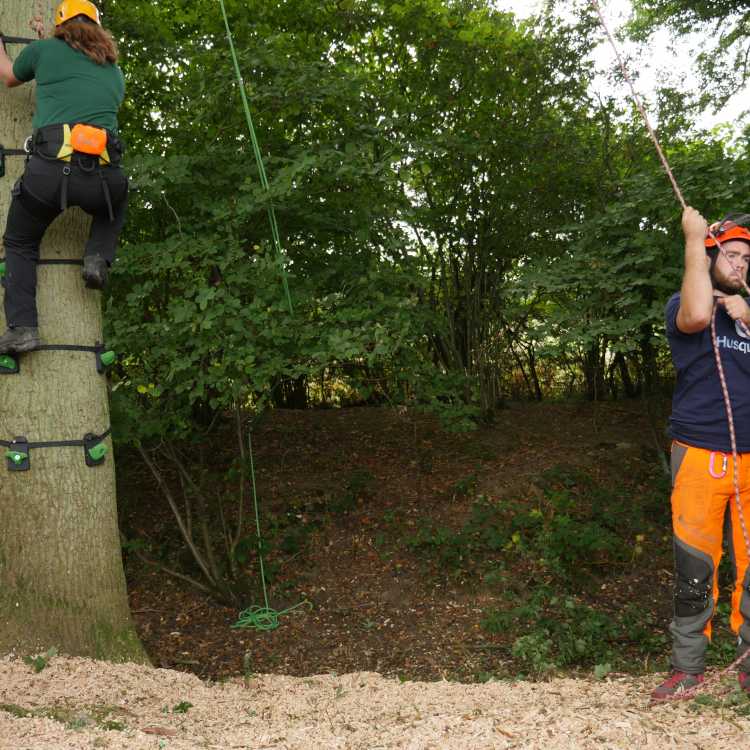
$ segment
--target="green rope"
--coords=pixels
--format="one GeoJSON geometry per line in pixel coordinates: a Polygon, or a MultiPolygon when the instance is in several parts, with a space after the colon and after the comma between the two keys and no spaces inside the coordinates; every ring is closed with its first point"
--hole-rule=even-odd
{"type": "MultiPolygon", "coordinates": [[[[280,617],[310,602],[305,600],[280,612],[269,607],[265,570],[262,549],[262,541],[251,435],[249,431],[248,442],[251,474],[260,570],[264,601],[264,606],[253,605],[240,613],[239,618],[232,628],[251,628],[262,631],[269,631],[278,628],[280,617]]],[[[230,26],[224,0],[220,0],[221,8],[242,102],[262,187],[268,196],[270,189],[261,152],[255,130],[230,26]]],[[[285,255],[281,245],[280,236],[274,207],[269,199],[267,209],[272,236],[289,310],[293,315],[293,306],[285,263],[285,255]]]]}
{"type": "MultiPolygon", "coordinates": [[[[220,0],[229,45],[245,114],[257,165],[259,171],[261,184],[266,193],[271,193],[258,141],[255,130],[236,51],[225,6],[224,0],[220,0]]],[[[269,201],[267,210],[275,249],[290,313],[294,313],[285,265],[285,255],[282,249],[276,216],[273,204],[269,201]]]]}
{"type": "Polygon", "coordinates": [[[238,621],[230,627],[235,629],[250,628],[262,631],[268,631],[276,629],[279,625],[279,618],[284,615],[310,602],[306,600],[282,611],[278,612],[269,607],[267,587],[262,549],[262,541],[258,498],[257,494],[251,431],[248,431],[248,444],[251,474],[252,489],[258,545],[258,553],[264,602],[264,606],[253,605],[240,613],[238,621]]]}

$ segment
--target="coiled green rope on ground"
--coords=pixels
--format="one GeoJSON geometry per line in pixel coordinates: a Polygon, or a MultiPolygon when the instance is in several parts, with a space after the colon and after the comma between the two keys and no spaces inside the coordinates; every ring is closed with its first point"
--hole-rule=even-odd
{"type": "Polygon", "coordinates": [[[261,631],[268,631],[276,629],[279,625],[279,618],[306,604],[312,606],[311,602],[305,600],[289,608],[279,611],[272,609],[269,604],[261,542],[262,537],[260,523],[259,505],[256,487],[256,481],[252,443],[252,434],[248,431],[248,450],[250,462],[252,489],[258,545],[258,553],[264,602],[264,606],[253,605],[240,613],[238,621],[230,627],[234,629],[253,629],[261,631]]]}

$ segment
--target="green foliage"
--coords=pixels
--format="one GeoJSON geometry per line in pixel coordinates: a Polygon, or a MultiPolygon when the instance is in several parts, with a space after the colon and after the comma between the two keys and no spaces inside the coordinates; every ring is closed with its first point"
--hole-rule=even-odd
{"type": "Polygon", "coordinates": [[[346,481],[343,491],[339,494],[334,495],[327,504],[327,509],[336,514],[344,514],[353,510],[357,505],[358,501],[370,493],[372,489],[375,478],[373,474],[367,469],[361,468],[353,471],[346,481]]]}
{"type": "Polygon", "coordinates": [[[497,502],[481,496],[473,504],[469,516],[458,530],[436,525],[427,519],[406,542],[409,547],[433,558],[443,569],[459,574],[462,570],[489,574],[495,566],[519,559],[526,560],[541,572],[580,585],[601,566],[624,561],[629,553],[628,539],[642,531],[645,525],[644,512],[635,505],[625,489],[598,486],[582,473],[559,467],[543,475],[544,496],[536,507],[508,502],[497,502]]]}
{"type": "Polygon", "coordinates": [[[723,103],[747,81],[749,72],[748,63],[747,24],[750,19],[747,3],[742,0],[633,0],[634,17],[629,25],[629,31],[634,38],[645,41],[658,27],[666,27],[679,36],[693,36],[702,30],[705,40],[697,55],[697,60],[704,79],[704,84],[707,91],[706,100],[708,104],[715,107],[723,103]]]}
{"type": "MultiPolygon", "coordinates": [[[[519,302],[512,316],[522,327],[517,336],[533,350],[541,365],[548,362],[559,371],[561,362],[580,362],[577,377],[584,380],[589,398],[602,398],[606,392],[605,377],[616,368],[610,363],[617,355],[635,371],[646,389],[651,390],[658,371],[669,364],[659,362],[660,352],[665,352],[664,307],[667,300],[679,288],[682,270],[682,247],[679,210],[662,169],[654,155],[652,145],[641,135],[628,136],[636,145],[621,151],[619,141],[640,124],[637,120],[631,125],[618,124],[615,111],[604,108],[598,113],[603,139],[612,138],[612,130],[619,130],[618,145],[608,156],[609,172],[603,177],[601,200],[592,204],[587,214],[563,229],[569,242],[566,252],[553,258],[535,257],[520,270],[514,293],[519,302]]],[[[660,133],[675,174],[690,202],[712,219],[743,207],[745,199],[742,187],[747,166],[737,160],[737,148],[718,134],[686,135],[679,115],[671,116],[660,133]]]]}
{"type": "Polygon", "coordinates": [[[49,664],[52,658],[58,654],[58,651],[56,647],[52,647],[42,654],[39,654],[35,656],[28,656],[24,657],[24,663],[32,667],[35,673],[39,673],[45,669],[49,664]]]}
{"type": "Polygon", "coordinates": [[[477,483],[477,476],[475,473],[454,482],[452,487],[453,497],[465,497],[473,494],[476,489],[477,483]]]}
{"type": "Polygon", "coordinates": [[[701,693],[695,697],[690,706],[693,711],[700,711],[705,707],[715,709],[720,709],[724,712],[728,711],[737,716],[744,717],[750,716],[750,699],[746,693],[735,683],[733,689],[718,696],[708,693],[701,693]]]}
{"type": "Polygon", "coordinates": [[[302,0],[277,5],[259,0],[226,3],[270,180],[270,198],[263,193],[252,158],[219,13],[214,3],[177,0],[156,5],[142,0],[105,2],[107,22],[122,40],[123,62],[132,95],[121,120],[130,145],[129,164],[137,185],[111,302],[108,339],[126,354],[117,388],[129,440],[191,433],[194,405],[217,412],[236,402],[266,403],[284,381],[314,380],[322,373],[342,377],[361,397],[413,402],[437,411],[454,430],[470,429],[496,406],[484,362],[498,316],[504,279],[514,261],[557,237],[552,225],[572,219],[584,177],[579,168],[574,179],[557,151],[568,147],[575,163],[583,164],[587,70],[582,30],[548,22],[518,27],[510,14],[496,12],[490,4],[429,0],[400,5],[388,2],[312,7],[302,0]],[[279,219],[295,310],[286,309],[266,215],[269,198],[279,219]],[[545,236],[530,238],[522,225],[546,214],[545,236]]]}
{"type": "Polygon", "coordinates": [[[643,658],[662,655],[666,645],[666,636],[654,629],[654,623],[647,621],[641,608],[633,605],[618,613],[586,604],[567,593],[561,593],[547,586],[539,586],[529,591],[521,604],[505,609],[494,608],[486,611],[480,625],[486,632],[511,636],[511,655],[529,672],[539,675],[563,668],[594,668],[595,679],[601,679],[612,670],[613,665],[627,666],[633,648],[643,658]]]}
{"type": "Polygon", "coordinates": [[[512,655],[533,674],[544,674],[557,668],[598,664],[603,660],[612,660],[616,654],[614,645],[619,633],[619,628],[611,616],[580,602],[569,596],[560,597],[543,586],[533,594],[528,602],[507,611],[493,610],[487,613],[481,623],[483,629],[491,633],[516,632],[521,629],[530,631],[514,640],[511,650],[512,655]]]}
{"type": "MultiPolygon", "coordinates": [[[[679,281],[680,241],[674,201],[640,121],[608,100],[595,101],[589,92],[592,15],[585,11],[569,26],[549,14],[523,25],[485,0],[352,3],[226,2],[270,182],[270,197],[260,187],[218,9],[212,1],[104,0],[105,18],[120,42],[130,95],[121,119],[136,189],[109,305],[107,339],[127,354],[118,371],[118,415],[130,415],[117,434],[140,440],[195,432],[194,410],[220,412],[230,404],[272,404],[287,383],[335,382],[351,401],[406,402],[435,410],[452,429],[465,430],[491,415],[506,393],[520,389],[536,398],[585,385],[589,397],[601,398],[620,376],[630,396],[666,367],[660,311],[679,281]],[[267,218],[269,199],[277,210],[295,310],[288,313],[267,218]]],[[[685,92],[664,88],[656,96],[660,136],[690,201],[708,215],[737,207],[743,198],[744,143],[732,149],[718,137],[692,131],[685,92]]],[[[635,4],[644,23],[725,19],[738,9],[731,4],[644,0],[635,4]]],[[[308,396],[327,400],[323,389],[308,396]]]]}
{"type": "Polygon", "coordinates": [[[498,502],[479,496],[458,530],[425,519],[405,544],[453,576],[480,580],[506,602],[485,610],[481,623],[482,630],[502,637],[514,662],[530,674],[539,675],[561,668],[593,668],[596,679],[601,679],[616,666],[625,668],[636,652],[639,660],[663,655],[667,638],[653,617],[636,604],[621,605],[617,586],[615,601],[594,603],[593,592],[599,592],[599,584],[621,574],[623,568],[634,564],[632,540],[653,537],[654,528],[668,523],[666,492],[660,481],[648,486],[612,487],[596,483],[585,473],[560,464],[547,471],[536,480],[533,498],[498,502]]]}
{"type": "Polygon", "coordinates": [[[175,705],[172,709],[172,713],[186,714],[193,705],[189,702],[185,701],[181,701],[175,705]]]}

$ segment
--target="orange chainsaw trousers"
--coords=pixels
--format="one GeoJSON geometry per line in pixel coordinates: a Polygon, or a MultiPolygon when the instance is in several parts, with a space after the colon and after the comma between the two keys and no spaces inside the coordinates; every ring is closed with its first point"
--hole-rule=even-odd
{"type": "MultiPolygon", "coordinates": [[[[750,647],[750,581],[747,576],[750,558],[750,453],[738,454],[737,467],[741,503],[739,508],[735,498],[733,455],[691,446],[675,441],[672,446],[672,465],[673,489],[671,498],[675,553],[675,577],[674,618],[670,627],[673,638],[672,666],[676,669],[693,674],[702,672],[705,667],[705,651],[712,634],[712,619],[718,600],[718,571],[725,537],[733,565],[734,583],[732,592],[730,625],[733,632],[739,635],[738,654],[750,647]]],[[[742,666],[750,672],[750,656],[742,666]]]]}

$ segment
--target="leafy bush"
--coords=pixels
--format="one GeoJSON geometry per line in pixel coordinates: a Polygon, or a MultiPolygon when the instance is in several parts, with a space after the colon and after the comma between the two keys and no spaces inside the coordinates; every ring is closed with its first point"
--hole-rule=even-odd
{"type": "Polygon", "coordinates": [[[587,478],[558,471],[544,477],[556,485],[546,488],[537,507],[517,509],[510,503],[479,496],[472,506],[470,514],[459,529],[455,530],[426,521],[405,543],[412,549],[433,557],[442,568],[467,570],[482,573],[503,561],[526,560],[547,573],[566,580],[580,579],[581,573],[610,562],[625,560],[629,549],[629,536],[633,528],[641,528],[640,512],[633,509],[638,505],[628,498],[623,490],[610,490],[596,486],[587,478]]]}
{"type": "Polygon", "coordinates": [[[510,652],[532,673],[542,674],[557,668],[576,666],[589,666],[614,659],[616,655],[614,645],[622,633],[621,625],[610,616],[578,601],[570,596],[559,596],[544,586],[533,593],[529,601],[507,611],[489,610],[480,624],[483,629],[491,633],[504,633],[516,631],[521,627],[528,631],[514,640],[510,652]]]}

